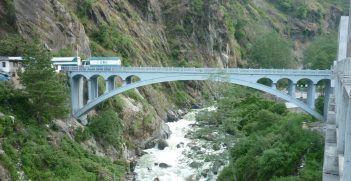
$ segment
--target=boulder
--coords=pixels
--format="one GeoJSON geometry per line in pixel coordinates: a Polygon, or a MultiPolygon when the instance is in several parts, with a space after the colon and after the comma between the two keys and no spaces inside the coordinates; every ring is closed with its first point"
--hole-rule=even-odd
{"type": "Polygon", "coordinates": [[[144,151],[139,148],[136,148],[135,151],[136,156],[140,157],[146,154],[148,154],[148,153],[144,151]]]}
{"type": "Polygon", "coordinates": [[[193,146],[189,148],[191,148],[191,150],[196,151],[200,151],[201,149],[201,147],[197,146],[193,146]]]}
{"type": "Polygon", "coordinates": [[[185,179],[187,180],[185,181],[198,181],[199,179],[197,175],[195,174],[191,175],[185,179]]]}
{"type": "Polygon", "coordinates": [[[185,143],[181,142],[175,146],[178,148],[184,147],[184,144],[185,143]]]}
{"type": "Polygon", "coordinates": [[[131,160],[129,163],[129,167],[131,172],[134,172],[135,168],[137,164],[137,161],[135,160],[131,160]]]}
{"type": "Polygon", "coordinates": [[[201,173],[201,175],[205,178],[208,176],[209,170],[210,169],[204,169],[201,173]]]}
{"type": "Polygon", "coordinates": [[[154,139],[155,140],[151,140],[146,143],[144,147],[144,149],[150,149],[155,147],[156,145],[156,140],[154,139]]]}
{"type": "Polygon", "coordinates": [[[214,145],[213,143],[212,149],[216,151],[220,150],[221,146],[220,148],[220,145],[215,143],[214,145]]]}
{"type": "Polygon", "coordinates": [[[218,173],[218,171],[221,166],[225,164],[224,163],[220,161],[219,162],[218,160],[214,162],[211,168],[211,170],[216,176],[218,173]]]}
{"type": "Polygon", "coordinates": [[[189,166],[192,168],[197,168],[201,167],[202,164],[198,162],[194,162],[196,161],[192,162],[189,166]]]}
{"type": "Polygon", "coordinates": [[[158,167],[159,166],[161,168],[167,168],[171,167],[171,166],[165,163],[159,163],[158,167]]]}
{"type": "Polygon", "coordinates": [[[184,138],[193,139],[193,133],[191,132],[189,132],[185,134],[184,138]]]}
{"type": "Polygon", "coordinates": [[[172,111],[168,111],[167,114],[167,122],[174,122],[178,120],[179,119],[177,115],[172,111]]]}
{"type": "Polygon", "coordinates": [[[163,150],[166,148],[164,147],[168,147],[168,143],[164,140],[163,139],[159,139],[157,142],[157,145],[158,149],[163,150]]]}
{"type": "Polygon", "coordinates": [[[171,131],[168,125],[163,122],[162,121],[160,128],[161,134],[161,138],[166,139],[168,139],[170,136],[172,132],[171,131]]]}
{"type": "Polygon", "coordinates": [[[200,109],[202,107],[198,104],[192,104],[191,107],[193,109],[200,109]]]}

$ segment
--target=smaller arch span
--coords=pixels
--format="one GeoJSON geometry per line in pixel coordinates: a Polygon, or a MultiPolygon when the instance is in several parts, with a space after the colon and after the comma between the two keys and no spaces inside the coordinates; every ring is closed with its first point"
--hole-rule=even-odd
{"type": "MultiPolygon", "coordinates": [[[[197,80],[209,80],[208,77],[203,76],[199,75],[200,76],[168,76],[139,81],[131,84],[128,84],[122,87],[113,90],[107,93],[102,95],[96,99],[90,102],[76,112],[74,113],[74,117],[78,118],[85,114],[91,110],[97,105],[114,96],[124,92],[128,90],[136,88],[147,85],[158,83],[174,81],[197,80]]],[[[280,91],[264,85],[239,79],[232,78],[228,81],[220,80],[217,81],[224,82],[229,82],[235,84],[253,88],[276,96],[288,102],[293,103],[314,117],[320,120],[324,120],[323,116],[318,113],[314,110],[302,102],[280,91]]]]}

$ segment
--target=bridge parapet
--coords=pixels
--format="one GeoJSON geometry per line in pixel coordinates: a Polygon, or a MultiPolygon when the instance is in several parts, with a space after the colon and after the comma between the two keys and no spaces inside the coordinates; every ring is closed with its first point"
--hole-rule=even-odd
{"type": "Polygon", "coordinates": [[[317,75],[330,75],[332,70],[314,70],[284,69],[261,69],[239,68],[211,68],[179,67],[121,67],[119,68],[111,66],[92,67],[84,66],[67,66],[62,68],[62,71],[69,72],[99,72],[103,71],[118,72],[178,72],[201,73],[238,73],[261,74],[300,74],[304,75],[308,74],[317,75]]]}

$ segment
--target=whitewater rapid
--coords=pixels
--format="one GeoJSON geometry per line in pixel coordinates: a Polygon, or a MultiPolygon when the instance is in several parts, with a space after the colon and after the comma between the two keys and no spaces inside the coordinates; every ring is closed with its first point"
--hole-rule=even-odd
{"type": "Polygon", "coordinates": [[[199,153],[191,149],[188,145],[192,144],[198,145],[199,148],[201,148],[200,152],[204,154],[220,154],[225,150],[223,149],[215,151],[210,149],[206,149],[206,147],[202,145],[206,141],[193,140],[184,137],[187,133],[197,128],[192,127],[196,123],[195,116],[198,111],[194,110],[186,115],[180,120],[176,122],[167,123],[172,133],[170,137],[166,140],[169,146],[164,149],[165,150],[160,150],[156,147],[151,149],[143,150],[148,153],[144,155],[138,160],[137,166],[134,171],[137,175],[136,176],[136,181],[153,181],[156,177],[161,181],[183,181],[195,176],[201,180],[211,181],[216,179],[216,175],[209,175],[205,177],[201,176],[201,172],[207,169],[208,170],[210,169],[211,163],[200,160],[187,156],[187,155],[199,153]],[[189,165],[194,162],[202,164],[197,168],[193,168],[189,165]],[[165,163],[171,167],[165,168],[161,168],[159,165],[161,163],[165,163]]]}

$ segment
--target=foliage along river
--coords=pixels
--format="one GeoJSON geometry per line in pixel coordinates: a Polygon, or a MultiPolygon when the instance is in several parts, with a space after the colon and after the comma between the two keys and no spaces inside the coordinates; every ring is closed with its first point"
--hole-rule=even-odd
{"type": "MultiPolygon", "coordinates": [[[[196,129],[200,129],[196,124],[195,116],[200,110],[195,110],[185,115],[182,119],[175,122],[167,123],[169,126],[172,133],[167,141],[168,145],[164,150],[160,150],[156,147],[151,149],[143,150],[148,153],[144,155],[139,159],[135,169],[136,177],[136,181],[151,181],[159,179],[161,181],[186,181],[190,180],[211,181],[216,180],[217,176],[224,165],[228,163],[228,155],[227,150],[223,143],[219,143],[217,146],[213,146],[213,140],[207,139],[195,139],[193,135],[196,129]]],[[[215,137],[221,137],[217,132],[210,133],[215,137]]],[[[210,112],[215,108],[208,108],[210,112]]]]}

